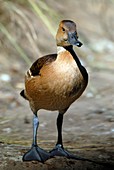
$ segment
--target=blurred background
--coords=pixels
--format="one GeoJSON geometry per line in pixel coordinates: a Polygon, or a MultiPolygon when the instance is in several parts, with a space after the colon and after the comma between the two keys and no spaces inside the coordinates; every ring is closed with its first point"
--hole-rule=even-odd
{"type": "MultiPolygon", "coordinates": [[[[56,0],[58,1],[50,0],[0,0],[0,142],[4,143],[29,145],[30,147],[32,134],[32,114],[27,101],[20,97],[19,93],[24,87],[24,77],[25,73],[34,61],[40,57],[47,54],[56,52],[56,44],[55,37],[59,22],[64,19],[68,19],[76,21],[79,38],[84,44],[81,48],[74,47],[77,54],[87,69],[89,74],[89,84],[86,90],[79,100],[72,105],[66,114],[64,121],[63,133],[65,142],[71,142],[69,148],[72,142],[75,148],[81,145],[85,145],[85,141],[90,145],[97,144],[109,146],[113,145],[114,135],[114,58],[114,0],[70,0],[56,0]]],[[[57,113],[54,113],[41,110],[39,115],[40,119],[39,136],[39,142],[44,143],[55,143],[56,137],[56,119],[57,113]]]]}

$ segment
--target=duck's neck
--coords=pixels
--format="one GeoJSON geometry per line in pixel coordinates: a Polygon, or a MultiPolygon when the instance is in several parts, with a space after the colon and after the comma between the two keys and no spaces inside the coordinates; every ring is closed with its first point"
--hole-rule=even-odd
{"type": "Polygon", "coordinates": [[[76,63],[77,64],[80,71],[83,77],[87,82],[88,80],[88,75],[85,68],[83,67],[79,59],[73,49],[73,48],[72,44],[71,46],[64,47],[65,49],[66,50],[70,52],[74,59],[76,63]]]}
{"type": "Polygon", "coordinates": [[[57,54],[58,54],[62,52],[69,51],[73,57],[76,62],[79,68],[81,65],[81,63],[73,49],[73,46],[71,45],[69,46],[61,47],[63,46],[57,46],[57,54]]]}
{"type": "Polygon", "coordinates": [[[65,48],[61,46],[57,46],[57,54],[58,54],[65,51],[67,50],[65,48]]]}
{"type": "Polygon", "coordinates": [[[79,59],[73,49],[73,46],[72,45],[68,46],[67,46],[63,48],[70,52],[76,62],[79,68],[81,65],[81,63],[79,59]]]}

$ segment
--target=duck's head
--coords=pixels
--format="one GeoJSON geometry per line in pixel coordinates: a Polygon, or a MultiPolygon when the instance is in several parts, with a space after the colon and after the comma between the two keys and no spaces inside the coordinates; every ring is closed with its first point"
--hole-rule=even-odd
{"type": "Polygon", "coordinates": [[[57,47],[58,46],[66,47],[71,45],[75,45],[79,47],[83,46],[82,45],[82,43],[78,40],[78,36],[76,28],[76,24],[72,21],[70,20],[64,20],[60,22],[59,26],[56,36],[57,47]]]}

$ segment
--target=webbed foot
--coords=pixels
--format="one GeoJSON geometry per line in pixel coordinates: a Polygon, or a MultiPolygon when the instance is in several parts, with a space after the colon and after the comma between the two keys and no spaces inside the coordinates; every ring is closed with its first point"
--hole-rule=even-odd
{"type": "Polygon", "coordinates": [[[50,154],[52,157],[57,156],[62,156],[66,157],[70,159],[82,160],[86,160],[85,159],[72,154],[65,150],[62,145],[58,144],[59,145],[56,145],[54,149],[50,151],[50,154]]]}
{"type": "Polygon", "coordinates": [[[37,161],[44,162],[48,159],[52,157],[51,156],[50,153],[47,152],[37,146],[32,146],[30,150],[24,154],[23,159],[22,157],[23,161],[37,161]]]}

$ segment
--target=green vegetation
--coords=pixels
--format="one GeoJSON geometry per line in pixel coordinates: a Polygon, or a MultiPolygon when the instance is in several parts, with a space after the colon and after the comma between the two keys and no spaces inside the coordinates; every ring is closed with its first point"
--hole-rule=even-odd
{"type": "Polygon", "coordinates": [[[6,45],[11,46],[16,52],[26,63],[26,64],[30,65],[31,61],[31,60],[25,51],[22,44],[23,44],[20,39],[20,35],[21,36],[27,39],[31,46],[33,50],[37,52],[38,53],[40,53],[39,50],[36,40],[38,38],[34,26],[31,21],[29,17],[29,15],[32,15],[38,17],[38,20],[40,17],[41,22],[45,24],[43,25],[46,26],[49,32],[54,36],[55,34],[55,29],[52,23],[53,22],[59,20],[58,14],[54,11],[43,1],[39,0],[35,1],[27,0],[1,0],[0,3],[0,48],[5,48],[4,45],[4,41],[6,45]],[[48,16],[46,15],[48,12],[48,16]],[[54,21],[53,19],[54,17],[54,21]]]}

